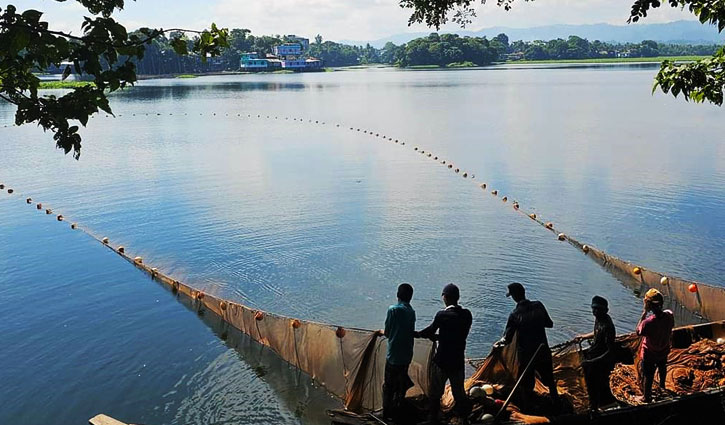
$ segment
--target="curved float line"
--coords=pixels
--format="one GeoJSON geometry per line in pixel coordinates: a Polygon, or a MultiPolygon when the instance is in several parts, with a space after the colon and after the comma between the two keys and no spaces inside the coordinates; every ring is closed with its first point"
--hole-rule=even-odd
{"type": "MultiPolygon", "coordinates": [[[[566,241],[604,268],[610,271],[615,270],[620,274],[634,278],[642,284],[651,287],[658,287],[671,293],[670,288],[673,284],[679,287],[674,296],[682,305],[710,320],[725,320],[725,311],[719,312],[717,308],[710,307],[706,308],[700,295],[702,289],[714,295],[721,295],[714,298],[725,303],[725,288],[694,281],[686,280],[662,273],[656,272],[610,255],[589,245],[582,243],[563,232],[559,232],[552,223],[543,221],[536,213],[527,213],[520,205],[518,201],[513,200],[514,211],[524,215],[555,234],[560,241],[566,241]],[[697,303],[693,304],[690,297],[684,297],[692,285],[694,285],[697,303]],[[683,292],[681,287],[684,282],[688,286],[688,290],[683,292]],[[633,273],[636,268],[637,272],[633,273]]],[[[442,159],[438,161],[438,156],[419,148],[415,146],[413,150],[444,165],[449,169],[465,178],[469,178],[468,173],[457,168],[448,160],[442,159]]],[[[363,129],[363,133],[379,139],[380,134],[363,129]]],[[[382,140],[394,141],[393,138],[383,135],[382,140]]],[[[124,117],[120,115],[105,115],[106,118],[124,117]]],[[[325,125],[324,121],[314,120],[314,124],[325,125]]],[[[304,118],[293,118],[293,121],[305,122],[304,118]]],[[[404,147],[405,143],[395,139],[395,143],[404,147]]],[[[469,182],[475,180],[475,174],[471,173],[469,182]]],[[[504,195],[501,199],[504,203],[508,201],[508,197],[504,195]]],[[[496,197],[500,194],[495,189],[491,193],[496,197]]],[[[488,186],[484,183],[478,186],[485,190],[488,186]]],[[[334,128],[347,128],[338,123],[334,128]]],[[[257,114],[256,118],[265,119],[261,114],[257,114]]],[[[247,118],[255,118],[252,114],[248,114],[247,118]]],[[[313,119],[307,119],[307,123],[313,123],[313,119]]],[[[212,112],[211,116],[217,116],[216,112],[212,112]]],[[[238,113],[237,117],[245,118],[238,113]]],[[[351,132],[353,127],[348,127],[351,132]]],[[[156,116],[162,116],[158,112],[156,116]]],[[[167,115],[173,116],[173,112],[167,115]]],[[[268,120],[269,115],[265,115],[268,120]]],[[[286,121],[290,117],[285,117],[286,121]]],[[[359,133],[360,128],[356,128],[359,133]]],[[[224,115],[228,117],[228,113],[224,115]]]]}

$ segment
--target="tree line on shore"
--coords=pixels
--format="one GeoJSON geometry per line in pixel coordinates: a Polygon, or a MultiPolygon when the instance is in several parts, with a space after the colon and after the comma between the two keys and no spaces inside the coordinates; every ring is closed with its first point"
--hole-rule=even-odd
{"type": "MultiPolygon", "coordinates": [[[[717,51],[718,45],[665,44],[647,40],[637,43],[608,43],[597,40],[592,41],[576,36],[546,41],[509,41],[507,34],[500,34],[493,38],[460,36],[456,34],[444,34],[432,33],[427,36],[414,39],[407,43],[399,45],[389,42],[379,49],[370,45],[358,46],[326,41],[319,34],[311,43],[306,54],[323,60],[325,66],[334,67],[380,63],[404,67],[425,65],[444,66],[478,66],[506,60],[557,60],[623,57],[640,57],[710,55],[717,51]]],[[[294,41],[278,35],[254,36],[249,29],[234,29],[229,32],[229,46],[222,49],[221,55],[204,62],[197,56],[191,55],[181,56],[176,53],[171,43],[174,34],[157,38],[148,46],[142,59],[136,61],[138,74],[153,75],[210,72],[215,71],[233,71],[239,69],[241,52],[256,52],[262,55],[272,53],[273,47],[285,42],[294,41]]],[[[181,37],[192,48],[195,39],[187,37],[181,37]]]]}

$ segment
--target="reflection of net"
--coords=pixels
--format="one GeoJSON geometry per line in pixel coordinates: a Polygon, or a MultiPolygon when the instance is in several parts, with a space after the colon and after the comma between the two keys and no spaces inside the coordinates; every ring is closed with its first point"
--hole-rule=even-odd
{"type": "MultiPolygon", "coordinates": [[[[307,373],[333,394],[343,399],[347,408],[354,411],[379,409],[382,404],[381,390],[383,382],[386,351],[386,340],[380,338],[372,331],[357,329],[346,329],[329,325],[298,320],[259,311],[197,291],[184,284],[167,277],[124,255],[124,257],[149,274],[156,280],[165,284],[180,295],[189,297],[197,307],[214,313],[233,326],[269,348],[289,363],[307,373]]],[[[432,345],[428,340],[417,340],[409,373],[415,385],[408,392],[409,396],[426,395],[428,387],[427,377],[432,345]]]]}

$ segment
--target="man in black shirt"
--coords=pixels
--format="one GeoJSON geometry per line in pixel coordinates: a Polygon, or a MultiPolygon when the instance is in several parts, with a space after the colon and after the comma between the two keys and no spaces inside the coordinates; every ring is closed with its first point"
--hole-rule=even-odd
{"type": "Polygon", "coordinates": [[[416,334],[417,337],[427,338],[438,343],[437,349],[430,367],[430,400],[429,423],[437,425],[440,406],[440,400],[445,388],[446,381],[450,380],[451,389],[455,402],[455,412],[466,421],[471,409],[471,405],[464,389],[464,362],[466,341],[472,322],[472,316],[470,311],[458,305],[460,295],[458,287],[453,284],[448,284],[443,288],[442,295],[443,301],[446,307],[437,313],[432,324],[416,334]]]}
{"type": "Polygon", "coordinates": [[[547,310],[541,302],[528,300],[525,296],[525,288],[519,283],[510,283],[508,287],[507,297],[511,297],[516,303],[516,307],[509,316],[503,337],[493,347],[501,347],[510,343],[517,333],[517,347],[518,369],[519,376],[523,375],[524,370],[533,357],[540,345],[544,344],[534,360],[531,368],[521,381],[521,404],[528,404],[532,397],[535,384],[535,376],[534,372],[538,372],[541,382],[548,387],[552,400],[558,401],[558,393],[556,383],[553,376],[553,369],[551,351],[549,347],[545,328],[553,328],[553,322],[549,316],[547,310]]]}
{"type": "Polygon", "coordinates": [[[585,375],[591,410],[596,410],[600,407],[613,403],[615,400],[611,392],[609,378],[615,363],[615,342],[616,330],[611,318],[608,314],[608,302],[604,297],[594,296],[591,305],[592,310],[595,320],[592,343],[589,349],[585,354],[586,358],[582,363],[585,375]]]}

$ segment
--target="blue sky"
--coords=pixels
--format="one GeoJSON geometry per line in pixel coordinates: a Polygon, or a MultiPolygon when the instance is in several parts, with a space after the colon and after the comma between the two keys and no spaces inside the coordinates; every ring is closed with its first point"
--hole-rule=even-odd
{"type": "MultiPolygon", "coordinates": [[[[126,7],[116,17],[128,27],[134,29],[141,26],[170,28],[177,27],[196,29],[208,27],[211,21],[222,27],[239,27],[251,29],[254,34],[296,34],[312,38],[318,33],[328,40],[371,40],[398,33],[428,31],[426,26],[406,26],[410,11],[399,8],[397,0],[136,0],[126,0],[126,7]]],[[[494,26],[526,27],[553,24],[579,24],[598,23],[625,24],[632,0],[537,0],[533,2],[516,1],[513,11],[505,12],[495,5],[496,0],[489,0],[489,4],[478,6],[478,18],[468,27],[473,30],[494,26]]],[[[33,8],[44,11],[52,27],[78,34],[84,10],[75,0],[60,2],[49,0],[8,0],[21,9],[33,8]]],[[[694,18],[691,14],[666,6],[652,12],[645,22],[653,23],[694,18]]],[[[445,29],[454,31],[459,27],[449,24],[445,29]]]]}

